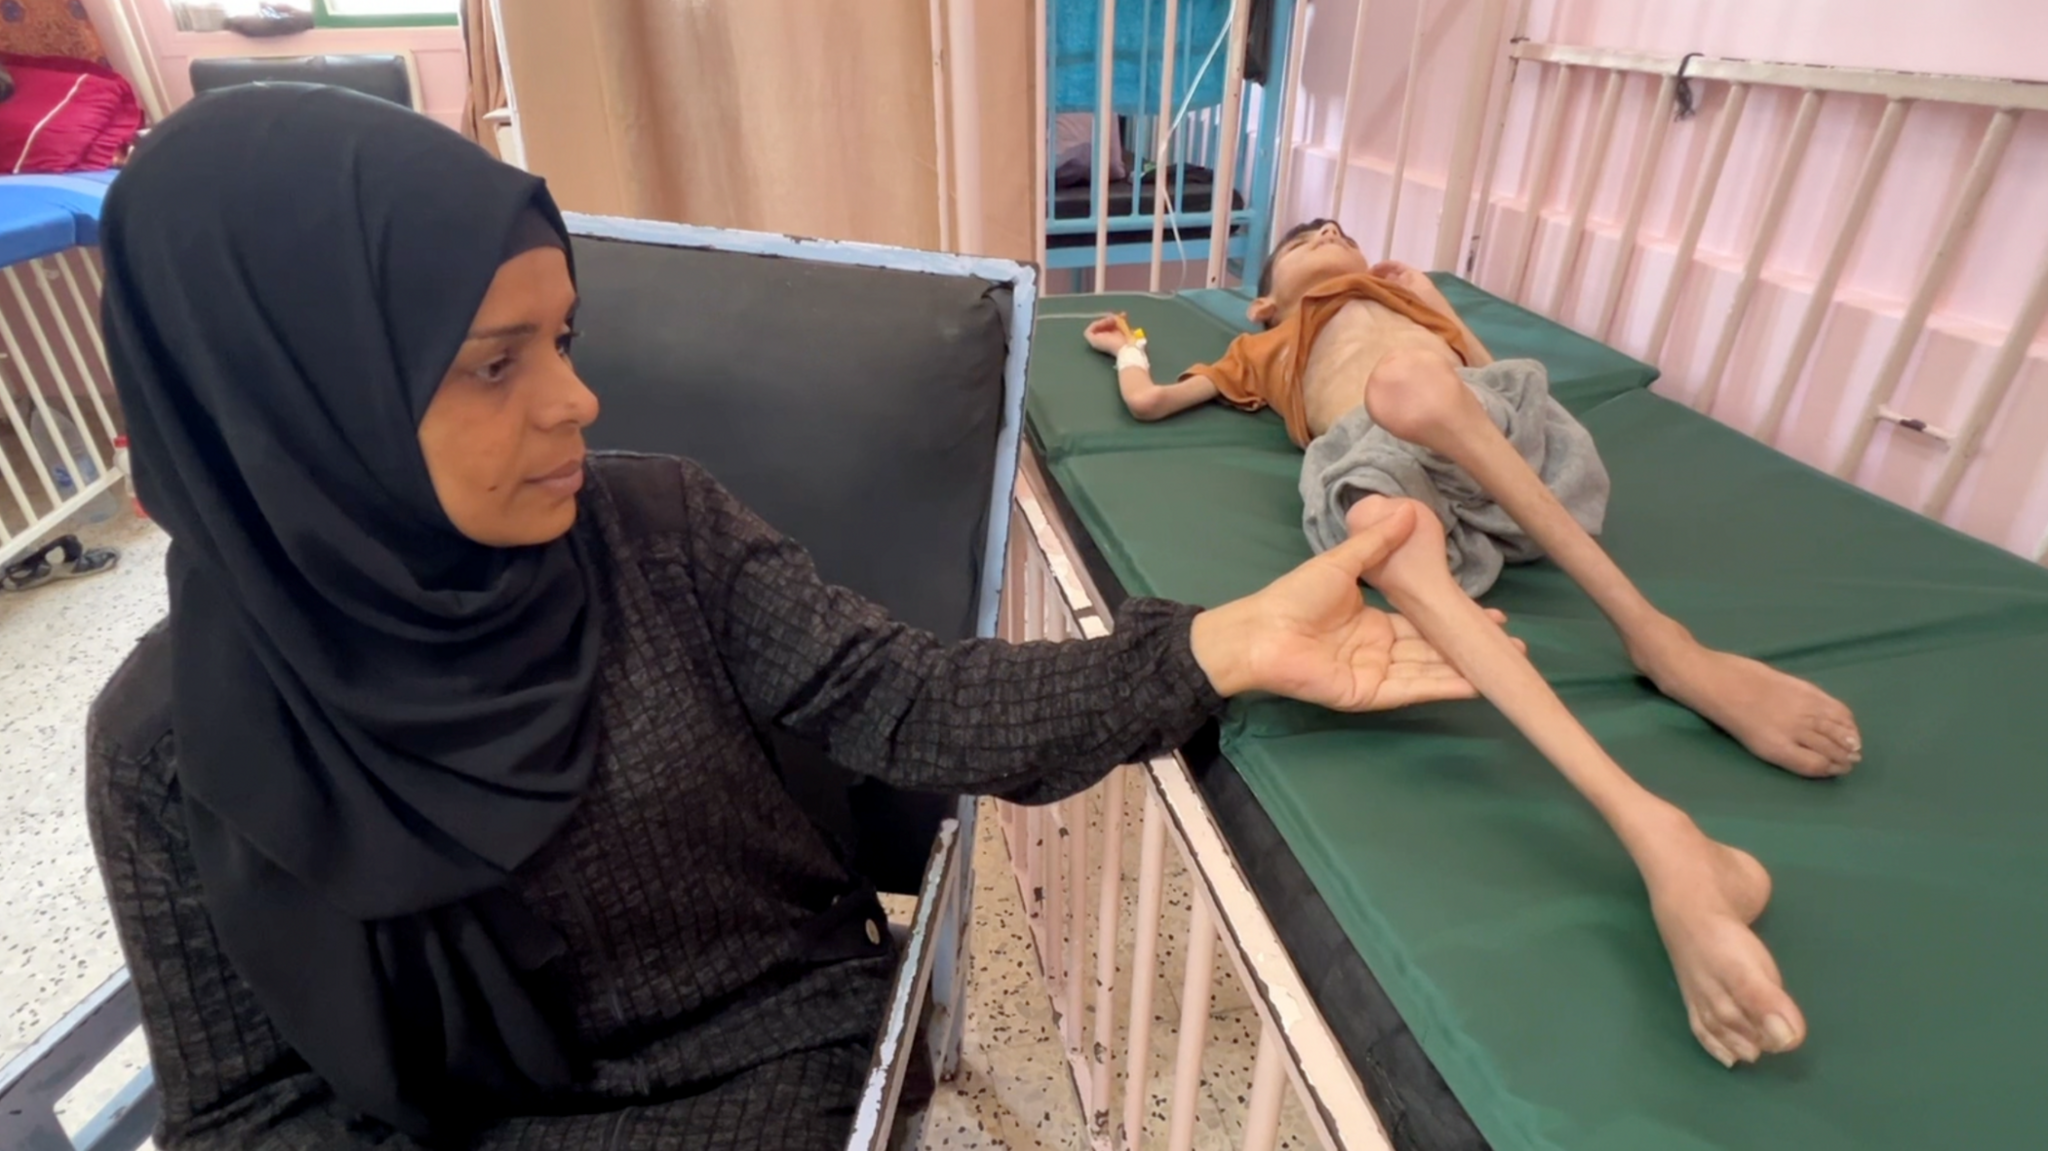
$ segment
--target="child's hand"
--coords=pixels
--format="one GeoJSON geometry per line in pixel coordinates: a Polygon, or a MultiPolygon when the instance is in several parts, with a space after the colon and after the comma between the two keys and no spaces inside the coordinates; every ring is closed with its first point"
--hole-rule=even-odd
{"type": "Polygon", "coordinates": [[[1115,356],[1130,342],[1122,329],[1116,316],[1105,316],[1090,324],[1085,331],[1085,338],[1091,347],[1106,355],[1115,356]]]}

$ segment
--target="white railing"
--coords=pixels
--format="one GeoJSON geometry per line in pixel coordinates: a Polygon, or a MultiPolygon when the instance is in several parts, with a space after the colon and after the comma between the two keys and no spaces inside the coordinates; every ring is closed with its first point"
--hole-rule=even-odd
{"type": "MultiPolygon", "coordinates": [[[[2039,163],[2039,137],[2020,123],[2048,112],[2048,83],[1641,52],[1530,41],[1519,34],[1529,0],[1473,0],[1469,47],[1426,48],[1422,31],[1452,16],[1446,0],[1414,0],[1391,6],[1416,17],[1411,31],[1370,0],[1316,6],[1321,18],[1353,18],[1351,74],[1331,97],[1337,131],[1332,171],[1317,188],[1293,188],[1297,166],[1322,167],[1324,148],[1291,140],[1274,224],[1327,213],[1369,242],[1433,253],[1431,267],[1449,271],[1663,368],[1661,390],[1841,477],[1886,490],[1927,516],[1980,525],[2025,518],[2034,493],[1984,485],[1957,499],[2014,393],[2048,309],[2048,252],[2032,253],[1994,319],[1970,316],[1973,365],[1954,383],[1920,390],[1916,365],[1952,332],[1935,307],[1958,280],[1968,251],[1983,249],[1983,208],[1995,184],[2039,163]],[[1979,118],[1973,156],[1955,166],[1922,256],[1897,299],[1844,279],[1857,247],[1885,234],[1881,190],[1905,139],[1957,122],[1958,111],[1979,118]],[[1408,49],[1391,152],[1369,154],[1354,143],[1370,44],[1399,29],[1408,49]],[[1418,173],[1409,158],[1420,106],[1451,100],[1457,124],[1435,172],[1418,173]],[[1825,202],[1816,267],[1774,266],[1773,251],[1799,248],[1795,206],[1825,202]],[[1675,181],[1681,195],[1671,236],[1647,235],[1652,206],[1675,181]],[[1840,192],[1832,152],[1848,132],[1870,132],[1840,192]],[[1711,112],[1711,122],[1673,128],[1679,94],[1711,112]],[[1880,460],[1872,449],[1887,426],[1913,442],[1880,460]],[[1731,156],[1764,157],[1756,184],[1731,156]],[[1369,176],[1375,186],[1361,204],[1350,186],[1369,176]],[[1433,226],[1417,200],[1441,204],[1433,226]],[[1722,228],[1731,213],[1742,219],[1731,239],[1722,228]]],[[[2048,563],[2048,536],[2003,542],[2048,563]]]]}
{"type": "MultiPolygon", "coordinates": [[[[1175,1151],[1191,1146],[1198,1117],[1215,1107],[1208,1119],[1242,1131],[1243,1148],[1272,1149],[1283,1126],[1326,1147],[1379,1151],[1390,1146],[1360,1082],[1312,999],[1178,754],[1123,768],[1087,793],[1044,807],[999,805],[1001,827],[1029,918],[1037,958],[1094,1148],[1139,1148],[1160,1137],[1175,1151]],[[1234,978],[1257,1018],[1253,1061],[1202,1087],[1215,987],[1234,978]],[[1156,1012],[1157,992],[1169,955],[1181,955],[1177,1022],[1156,1012]],[[1160,1089],[1153,1084],[1154,1058],[1171,1050],[1171,1069],[1160,1089]],[[1167,905],[1185,902],[1186,920],[1167,914],[1167,905]]],[[[1045,481],[1027,454],[1016,487],[1000,632],[1011,641],[1074,639],[1108,634],[1108,614],[1046,497],[1045,481]]]]}
{"type": "Polygon", "coordinates": [[[1939,476],[1917,508],[1933,518],[1944,515],[2012,385],[2048,310],[2048,252],[2044,256],[1959,429],[1949,430],[1891,407],[1909,363],[1922,343],[1938,294],[1949,284],[2022,114],[2048,111],[2048,83],[1694,57],[1669,57],[1606,49],[1522,42],[1512,49],[1514,61],[1554,71],[1540,120],[1536,167],[1524,196],[1531,205],[1532,225],[1522,230],[1506,282],[1510,298],[1547,300],[1551,311],[1562,314],[1570,287],[1587,273],[1583,260],[1589,210],[1613,141],[1616,104],[1624,76],[1663,76],[1642,145],[1628,163],[1632,175],[1615,267],[1611,267],[1594,337],[1611,340],[1621,293],[1639,251],[1639,232],[1651,182],[1662,155],[1674,88],[1681,66],[1690,85],[1725,85],[1725,94],[1685,218],[1672,276],[1665,282],[1643,357],[1655,363],[1665,356],[1677,309],[1753,90],[1775,88],[1799,94],[1797,109],[1779,147],[1760,214],[1748,237],[1735,290],[1718,317],[1707,368],[1692,389],[1690,403],[1699,411],[1712,411],[1802,171],[1816,121],[1829,98],[1882,98],[1885,106],[1787,354],[1752,435],[1776,445],[1792,398],[1809,369],[1823,322],[1837,303],[1842,272],[1859,239],[1868,232],[1875,193],[1891,165],[1900,132],[1916,105],[1948,105],[1987,109],[1990,117],[1910,293],[1849,441],[1828,466],[1842,479],[1857,477],[1881,424],[1898,424],[1940,443],[1947,454],[1939,476]],[[1573,73],[1605,74],[1601,105],[1570,192],[1573,206],[1551,292],[1530,291],[1530,255],[1544,229],[1532,223],[1549,195],[1559,111],[1573,73]]]}
{"type": "Polygon", "coordinates": [[[117,427],[108,365],[97,318],[102,279],[94,251],[77,248],[0,268],[0,438],[0,564],[10,562],[44,543],[83,508],[108,494],[123,478],[114,455],[117,427]]]}

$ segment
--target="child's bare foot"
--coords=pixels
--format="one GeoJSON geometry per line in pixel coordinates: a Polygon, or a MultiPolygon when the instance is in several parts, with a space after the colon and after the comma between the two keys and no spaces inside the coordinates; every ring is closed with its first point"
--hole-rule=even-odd
{"type": "Polygon", "coordinates": [[[1636,664],[1664,694],[1687,706],[1737,739],[1756,757],[1804,777],[1833,777],[1849,772],[1861,759],[1861,737],[1850,710],[1816,686],[1749,658],[1713,650],[1680,632],[1646,650],[1635,650],[1636,664]]]}
{"type": "Polygon", "coordinates": [[[1652,910],[1677,977],[1694,1036],[1716,1060],[1728,1067],[1794,1049],[1805,1040],[1804,1016],[1784,989],[1776,963],[1750,925],[1762,912],[1770,897],[1770,879],[1761,864],[1745,852],[1713,841],[1687,819],[1644,850],[1638,859],[1651,895],[1652,910]]]}

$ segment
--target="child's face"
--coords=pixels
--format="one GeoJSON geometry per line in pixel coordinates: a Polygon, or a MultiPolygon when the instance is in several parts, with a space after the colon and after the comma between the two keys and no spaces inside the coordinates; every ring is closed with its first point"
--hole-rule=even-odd
{"type": "Polygon", "coordinates": [[[1272,291],[1266,301],[1275,315],[1290,309],[1308,292],[1323,282],[1340,276],[1369,272],[1372,266],[1353,241],[1335,222],[1328,222],[1318,229],[1298,235],[1283,245],[1275,255],[1272,266],[1272,291]]]}

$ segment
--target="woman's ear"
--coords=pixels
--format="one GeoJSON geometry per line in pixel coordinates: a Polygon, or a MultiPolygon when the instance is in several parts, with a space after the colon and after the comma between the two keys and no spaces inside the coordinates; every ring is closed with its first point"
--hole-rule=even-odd
{"type": "Polygon", "coordinates": [[[1277,316],[1279,310],[1276,302],[1270,297],[1259,297],[1250,303],[1246,312],[1248,320],[1262,327],[1269,327],[1277,316]]]}

